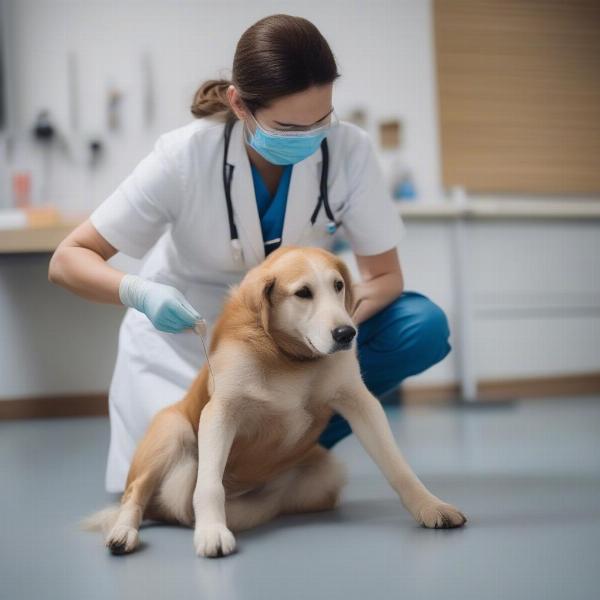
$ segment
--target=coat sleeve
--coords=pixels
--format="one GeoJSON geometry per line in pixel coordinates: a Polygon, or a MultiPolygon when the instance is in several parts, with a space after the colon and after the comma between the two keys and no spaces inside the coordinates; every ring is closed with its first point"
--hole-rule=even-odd
{"type": "Polygon", "coordinates": [[[358,255],[372,255],[381,253],[396,247],[400,239],[404,236],[405,230],[397,205],[393,200],[389,191],[371,141],[367,133],[358,127],[353,127],[354,135],[350,137],[350,147],[345,166],[350,190],[346,208],[341,218],[343,228],[353,252],[358,255]]]}
{"type": "Polygon", "coordinates": [[[90,215],[90,221],[101,235],[111,244],[124,253],[135,258],[142,258],[161,236],[165,231],[168,225],[176,220],[183,195],[183,185],[182,176],[165,148],[162,135],[156,142],[152,150],[99,206],[90,215]]]}

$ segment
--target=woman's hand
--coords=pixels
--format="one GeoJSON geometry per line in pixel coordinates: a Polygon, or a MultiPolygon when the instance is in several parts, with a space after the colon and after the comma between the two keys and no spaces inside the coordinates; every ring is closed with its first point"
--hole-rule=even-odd
{"type": "MultiPolygon", "coordinates": [[[[363,282],[355,282],[352,287],[353,291],[354,303],[351,316],[354,320],[360,305],[367,297],[366,293],[368,292],[368,289],[366,290],[363,282]]],[[[359,324],[358,323],[355,319],[355,324],[359,324]]]]}
{"type": "Polygon", "coordinates": [[[355,325],[358,325],[367,320],[385,307],[402,294],[402,289],[399,287],[397,278],[394,273],[388,273],[367,281],[361,281],[353,285],[355,301],[353,312],[351,316],[355,325]]]}
{"type": "Polygon", "coordinates": [[[124,305],[135,309],[145,314],[153,324],[155,328],[163,332],[176,333],[188,328],[192,328],[201,316],[189,303],[180,291],[172,286],[147,280],[132,274],[126,274],[121,280],[119,288],[119,297],[124,305]]]}
{"type": "Polygon", "coordinates": [[[402,294],[404,287],[403,275],[398,256],[397,249],[395,248],[379,254],[363,256],[355,254],[358,267],[362,280],[355,283],[353,287],[355,299],[355,304],[352,316],[353,322],[357,325],[367,320],[402,294]]]}

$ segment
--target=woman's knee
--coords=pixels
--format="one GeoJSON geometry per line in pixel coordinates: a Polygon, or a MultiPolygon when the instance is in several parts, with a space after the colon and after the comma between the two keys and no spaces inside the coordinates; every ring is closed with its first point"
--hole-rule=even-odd
{"type": "Polygon", "coordinates": [[[435,303],[424,296],[420,296],[414,303],[413,323],[412,332],[414,339],[413,351],[420,356],[425,368],[437,363],[447,356],[451,349],[449,342],[450,331],[447,317],[444,311],[435,303]]]}
{"type": "Polygon", "coordinates": [[[411,371],[419,372],[442,360],[451,350],[448,340],[450,333],[447,317],[440,307],[424,295],[414,292],[406,292],[378,315],[377,331],[369,331],[369,337],[366,341],[365,352],[379,354],[384,353],[401,359],[402,363],[412,366],[411,371]]]}

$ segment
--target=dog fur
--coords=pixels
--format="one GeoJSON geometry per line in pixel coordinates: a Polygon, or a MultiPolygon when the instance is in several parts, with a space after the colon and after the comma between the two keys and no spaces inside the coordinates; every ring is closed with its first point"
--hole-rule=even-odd
{"type": "Polygon", "coordinates": [[[214,329],[208,354],[213,373],[205,363],[183,399],[157,412],[134,453],[120,504],[108,507],[79,522],[83,529],[104,531],[106,545],[114,555],[132,552],[139,544],[139,526],[145,518],[193,527],[195,552],[202,556],[222,556],[235,551],[234,532],[254,527],[282,514],[329,510],[339,503],[341,491],[347,479],[343,463],[316,442],[335,410],[342,414],[416,521],[428,528],[460,527],[468,520],[461,511],[430,493],[409,467],[396,445],[380,402],[369,392],[362,379],[356,352],[352,315],[355,309],[351,275],[345,263],[335,255],[321,248],[285,246],[271,253],[262,263],[249,271],[239,285],[231,287],[214,329]]]}

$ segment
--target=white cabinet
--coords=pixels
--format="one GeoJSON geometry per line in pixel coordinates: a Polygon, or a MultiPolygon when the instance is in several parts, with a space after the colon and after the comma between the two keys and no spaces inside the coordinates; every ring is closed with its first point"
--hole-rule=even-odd
{"type": "MultiPolygon", "coordinates": [[[[471,218],[466,220],[464,230],[467,237],[467,261],[472,323],[472,358],[477,379],[516,378],[580,373],[600,372],[600,219],[471,218]]],[[[400,255],[405,273],[406,287],[426,294],[447,312],[454,338],[457,327],[453,290],[452,232],[453,218],[447,216],[436,219],[407,218],[407,235],[400,245],[400,255]]],[[[457,379],[454,351],[439,365],[410,380],[429,383],[457,379]]]]}

